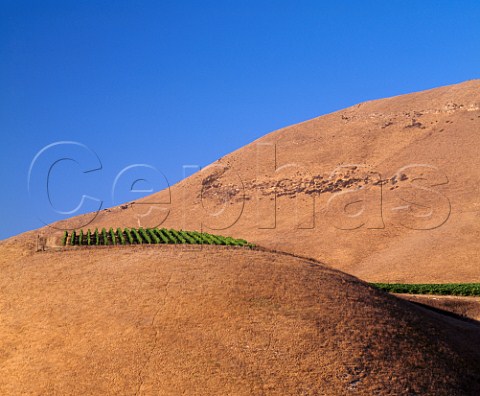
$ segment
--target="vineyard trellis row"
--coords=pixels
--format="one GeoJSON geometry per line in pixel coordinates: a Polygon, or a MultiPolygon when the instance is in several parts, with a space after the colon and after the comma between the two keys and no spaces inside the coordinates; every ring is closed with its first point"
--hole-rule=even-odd
{"type": "Polygon", "coordinates": [[[115,230],[111,227],[107,232],[106,228],[91,230],[73,230],[71,234],[67,231],[64,232],[61,242],[63,246],[72,246],[127,245],[150,244],[197,244],[220,245],[247,247],[253,248],[255,246],[242,239],[227,237],[201,232],[180,230],[161,228],[149,228],[145,229],[141,227],[137,229],[135,228],[118,228],[115,230]]]}
{"type": "Polygon", "coordinates": [[[372,283],[373,286],[384,291],[392,293],[417,294],[438,295],[474,296],[480,296],[480,283],[461,283],[439,284],[413,284],[391,283],[372,283]]]}

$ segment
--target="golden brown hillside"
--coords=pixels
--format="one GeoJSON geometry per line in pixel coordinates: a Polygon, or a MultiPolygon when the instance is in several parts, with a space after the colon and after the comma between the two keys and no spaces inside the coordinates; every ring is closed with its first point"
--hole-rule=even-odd
{"type": "Polygon", "coordinates": [[[368,102],[276,131],[230,154],[171,188],[133,203],[101,211],[93,221],[91,215],[81,216],[63,223],[70,227],[86,226],[91,227],[155,226],[159,224],[170,227],[211,231],[244,238],[264,246],[312,257],[366,280],[388,282],[479,282],[480,248],[480,80],[392,98],[368,102]]]}
{"type": "Polygon", "coordinates": [[[2,263],[0,283],[0,394],[7,395],[294,395],[474,395],[480,392],[479,326],[438,315],[376,290],[355,278],[311,261],[274,253],[217,247],[190,251],[177,247],[123,247],[71,250],[63,252],[38,253],[2,263]]]}
{"type": "MultiPolygon", "coordinates": [[[[480,393],[480,335],[478,322],[460,320],[378,291],[342,270],[369,281],[394,282],[479,282],[480,241],[480,155],[480,80],[367,103],[276,131],[226,156],[177,185],[135,202],[70,219],[54,226],[74,228],[160,226],[197,230],[238,237],[271,248],[311,257],[316,261],[279,253],[219,247],[145,246],[52,249],[35,253],[38,235],[46,239],[49,249],[58,243],[61,232],[50,226],[0,242],[0,394],[147,395],[207,394],[404,395],[475,395],[480,393]]],[[[463,303],[458,310],[472,315],[477,305],[463,303]]],[[[430,305],[443,308],[460,303],[443,300],[430,305]]]]}

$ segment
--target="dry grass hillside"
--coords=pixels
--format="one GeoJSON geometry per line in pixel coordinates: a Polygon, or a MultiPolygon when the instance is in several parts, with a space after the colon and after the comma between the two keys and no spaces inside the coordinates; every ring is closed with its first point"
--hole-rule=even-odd
{"type": "Polygon", "coordinates": [[[404,294],[396,296],[421,304],[438,309],[444,312],[449,313],[449,312],[464,318],[471,319],[475,321],[480,321],[480,297],[469,297],[449,296],[427,295],[415,295],[404,294]]]}
{"type": "Polygon", "coordinates": [[[217,247],[189,250],[176,247],[114,247],[92,249],[72,248],[63,252],[37,253],[2,262],[0,284],[0,395],[345,395],[474,395],[480,393],[480,336],[477,325],[438,315],[374,289],[357,279],[309,260],[267,252],[217,247]]]}
{"type": "MultiPolygon", "coordinates": [[[[220,159],[215,163],[169,189],[138,201],[101,211],[97,216],[83,215],[62,223],[68,227],[155,226],[161,224],[168,227],[212,231],[243,238],[268,247],[308,256],[369,281],[396,282],[479,282],[480,248],[480,80],[475,80],[456,85],[365,103],[276,131],[220,159]]],[[[50,236],[52,229],[43,229],[43,233],[50,236]]]]}
{"type": "MultiPolygon", "coordinates": [[[[53,226],[72,228],[160,226],[206,231],[239,237],[266,247],[314,258],[309,260],[286,253],[218,247],[142,246],[51,249],[36,253],[37,237],[45,238],[49,249],[58,243],[60,231],[50,226],[0,241],[0,395],[404,395],[480,395],[480,334],[478,322],[461,320],[378,291],[360,280],[391,282],[479,282],[480,248],[480,132],[480,80],[363,104],[276,131],[228,155],[171,188],[134,202],[76,217],[53,226]]],[[[459,313],[476,317],[478,302],[443,301],[429,304],[441,309],[454,305],[459,313]]],[[[416,302],[426,302],[426,297],[407,297],[416,302]]]]}

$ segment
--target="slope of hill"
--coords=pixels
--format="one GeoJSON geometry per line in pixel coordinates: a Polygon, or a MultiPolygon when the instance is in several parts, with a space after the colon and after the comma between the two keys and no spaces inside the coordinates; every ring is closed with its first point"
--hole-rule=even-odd
{"type": "Polygon", "coordinates": [[[399,394],[406,395],[472,395],[480,393],[480,339],[477,326],[434,314],[372,288],[355,278],[311,261],[274,253],[216,247],[188,250],[177,247],[131,248],[112,247],[104,249],[73,249],[63,252],[38,253],[2,263],[0,283],[0,394],[117,395],[179,395],[245,395],[262,394],[347,395],[399,394]]]}
{"type": "Polygon", "coordinates": [[[395,296],[417,303],[432,307],[435,309],[443,310],[445,312],[449,312],[464,318],[480,321],[480,297],[469,297],[447,296],[423,295],[414,295],[404,294],[398,295],[395,296]]]}
{"type": "Polygon", "coordinates": [[[0,242],[0,394],[310,394],[341,395],[348,394],[471,395],[480,393],[480,334],[478,324],[445,316],[375,290],[358,279],[331,268],[335,267],[372,282],[479,282],[480,246],[480,171],[480,80],[457,85],[393,98],[369,102],[276,131],[232,153],[171,188],[135,202],[66,220],[54,226],[72,228],[161,226],[197,230],[243,238],[266,247],[312,257],[331,266],[285,254],[195,246],[187,250],[170,246],[78,249],[34,253],[40,235],[50,248],[57,243],[62,233],[50,226],[0,242]]]}
{"type": "MultiPolygon", "coordinates": [[[[83,215],[62,223],[69,227],[89,226],[93,227],[158,226],[210,231],[242,238],[269,247],[309,256],[369,281],[418,283],[433,282],[478,282],[480,259],[480,171],[480,80],[392,98],[368,102],[276,131],[230,154],[171,188],[133,203],[102,211],[92,221],[93,215],[83,215]]],[[[44,234],[51,234],[51,229],[43,229],[44,234]]]]}

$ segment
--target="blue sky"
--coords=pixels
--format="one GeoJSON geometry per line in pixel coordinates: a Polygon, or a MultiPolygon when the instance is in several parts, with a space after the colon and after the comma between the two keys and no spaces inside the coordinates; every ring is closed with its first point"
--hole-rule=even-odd
{"type": "MultiPolygon", "coordinates": [[[[0,199],[0,239],[41,226],[41,218],[46,221],[59,219],[44,213],[35,193],[28,194],[27,183],[30,164],[42,148],[59,141],[73,141],[83,144],[62,146],[61,158],[76,158],[78,162],[65,160],[57,164],[51,173],[50,197],[57,210],[70,212],[78,205],[79,195],[85,193],[101,200],[104,207],[136,198],[127,188],[120,188],[112,202],[111,189],[116,175],[131,164],[146,164],[161,171],[172,185],[183,177],[182,165],[205,165],[273,130],[367,100],[431,88],[480,77],[480,1],[340,1],[332,2],[310,1],[29,1],[0,1],[0,174],[4,187],[0,199]],[[83,174],[84,170],[95,168],[95,156],[101,161],[101,170],[83,174]]],[[[56,156],[55,147],[36,163],[32,176],[43,181],[47,162],[56,156]]]]}

